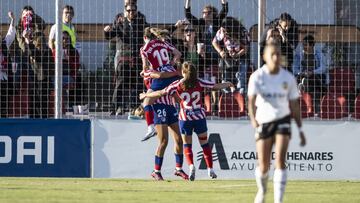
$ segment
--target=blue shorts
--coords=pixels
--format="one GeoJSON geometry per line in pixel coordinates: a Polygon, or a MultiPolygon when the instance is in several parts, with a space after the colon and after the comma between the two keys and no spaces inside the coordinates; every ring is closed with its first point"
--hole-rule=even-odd
{"type": "Polygon", "coordinates": [[[202,120],[197,120],[185,121],[181,120],[179,121],[180,129],[181,133],[184,135],[190,136],[193,134],[193,130],[197,135],[207,132],[207,124],[206,119],[200,119],[202,120]]]}
{"type": "Polygon", "coordinates": [[[178,114],[174,106],[172,105],[158,104],[154,104],[153,106],[152,104],[154,111],[154,124],[157,125],[170,125],[175,123],[178,122],[178,114]]]}
{"type": "Polygon", "coordinates": [[[167,87],[172,83],[177,80],[180,79],[180,76],[174,76],[176,77],[167,78],[163,78],[153,79],[151,85],[151,89],[154,91],[161,90],[167,87]]]}
{"type": "MultiPolygon", "coordinates": [[[[175,77],[167,78],[162,78],[152,79],[151,88],[154,91],[161,90],[169,86],[170,84],[179,79],[181,79],[181,77],[179,76],[173,76],[175,77]]],[[[160,72],[169,72],[165,70],[167,69],[172,69],[174,68],[170,65],[165,65],[158,68],[159,73],[160,72]]]]}

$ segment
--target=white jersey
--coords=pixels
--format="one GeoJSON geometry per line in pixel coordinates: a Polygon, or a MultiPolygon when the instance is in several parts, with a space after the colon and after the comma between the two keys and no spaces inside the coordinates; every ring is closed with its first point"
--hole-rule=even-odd
{"type": "Polygon", "coordinates": [[[280,71],[274,75],[270,74],[268,69],[266,65],[263,65],[260,69],[256,70],[251,76],[249,82],[248,92],[248,96],[256,96],[256,100],[255,104],[257,108],[255,118],[259,124],[262,124],[274,121],[282,118],[290,114],[289,101],[294,100],[299,98],[299,93],[297,88],[297,84],[295,78],[291,73],[284,69],[280,67],[280,71]]]}

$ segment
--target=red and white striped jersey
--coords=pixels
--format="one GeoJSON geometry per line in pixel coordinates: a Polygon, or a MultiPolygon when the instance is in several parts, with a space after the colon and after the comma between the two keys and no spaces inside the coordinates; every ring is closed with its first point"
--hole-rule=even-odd
{"type": "Polygon", "coordinates": [[[187,121],[204,119],[206,117],[202,102],[201,94],[204,90],[204,88],[208,88],[212,89],[215,84],[216,83],[209,81],[200,79],[199,78],[195,87],[187,90],[182,89],[184,79],[182,79],[174,82],[165,89],[168,95],[174,95],[176,92],[181,99],[179,116],[179,120],[187,120],[187,121]]]}
{"type": "Polygon", "coordinates": [[[161,40],[156,39],[150,41],[143,46],[140,50],[141,55],[146,58],[151,65],[151,67],[155,70],[160,67],[171,64],[170,63],[170,56],[169,52],[171,53],[175,48],[174,46],[166,42],[161,41],[161,40]]]}

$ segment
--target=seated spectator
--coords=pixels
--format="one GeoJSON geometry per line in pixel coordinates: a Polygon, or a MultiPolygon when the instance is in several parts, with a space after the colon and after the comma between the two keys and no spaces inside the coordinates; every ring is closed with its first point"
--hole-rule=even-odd
{"type": "MultiPolygon", "coordinates": [[[[73,18],[75,14],[74,9],[73,7],[69,5],[65,5],[63,8],[62,19],[62,29],[63,31],[67,31],[71,38],[71,43],[74,48],[75,46],[79,53],[81,49],[80,45],[77,40],[76,30],[72,22],[73,18]]],[[[51,28],[49,36],[49,40],[48,44],[51,50],[54,51],[55,47],[56,29],[56,25],[53,25],[51,28]]]]}
{"type": "Polygon", "coordinates": [[[8,11],[8,15],[11,21],[9,28],[5,37],[0,36],[1,41],[0,52],[0,118],[3,118],[8,116],[8,106],[9,96],[12,95],[12,85],[11,87],[12,79],[12,74],[11,57],[9,57],[9,49],[12,43],[14,42],[16,34],[16,30],[14,24],[15,18],[13,13],[8,11]]]}
{"type": "Polygon", "coordinates": [[[199,27],[199,34],[198,38],[200,43],[204,43],[205,48],[205,52],[207,55],[207,60],[210,66],[218,63],[218,56],[216,52],[212,46],[212,40],[215,35],[217,30],[219,30],[222,20],[227,16],[228,10],[228,5],[227,0],[221,0],[222,8],[219,14],[218,11],[214,6],[210,5],[206,5],[203,9],[202,14],[202,18],[196,18],[191,12],[191,0],[185,0],[185,16],[188,21],[193,25],[199,27]]]}
{"type": "Polygon", "coordinates": [[[281,39],[280,43],[282,54],[287,57],[283,59],[283,67],[290,71],[292,71],[293,58],[294,50],[296,49],[298,42],[298,36],[299,34],[297,22],[292,18],[290,14],[286,13],[282,13],[279,18],[272,21],[267,28],[262,36],[260,43],[261,45],[261,55],[265,45],[271,34],[275,34],[272,32],[277,29],[277,31],[281,37],[281,39]]]}
{"type": "Polygon", "coordinates": [[[30,97],[33,97],[32,101],[33,106],[30,106],[33,112],[29,117],[36,118],[49,118],[49,109],[50,93],[53,87],[51,81],[51,76],[54,75],[54,61],[52,57],[51,50],[47,47],[45,37],[42,32],[35,32],[33,33],[29,33],[25,35],[25,42],[28,46],[29,52],[29,56],[32,69],[35,75],[34,80],[34,96],[30,95],[30,97]]]}
{"type": "Polygon", "coordinates": [[[325,64],[325,60],[324,56],[321,51],[322,50],[315,49],[315,41],[314,36],[308,35],[303,38],[302,42],[302,46],[300,47],[299,52],[295,53],[294,58],[293,71],[298,80],[300,89],[311,94],[315,100],[315,110],[319,105],[321,96],[325,93],[327,84],[329,84],[329,73],[327,65],[325,64]]]}
{"type": "Polygon", "coordinates": [[[238,20],[232,17],[226,17],[223,22],[221,27],[218,31],[212,42],[214,47],[217,51],[221,57],[220,61],[219,66],[222,70],[222,82],[232,82],[236,86],[238,91],[243,95],[246,91],[247,82],[246,82],[248,62],[249,38],[248,32],[241,24],[238,20]]]}

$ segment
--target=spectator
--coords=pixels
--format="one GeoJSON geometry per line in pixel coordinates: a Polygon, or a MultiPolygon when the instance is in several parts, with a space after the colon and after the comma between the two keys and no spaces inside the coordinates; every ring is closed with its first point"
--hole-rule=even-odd
{"type": "Polygon", "coordinates": [[[321,98],[322,94],[326,91],[326,87],[329,82],[329,75],[328,68],[325,62],[325,58],[321,51],[322,50],[315,49],[315,41],[314,36],[308,35],[303,38],[302,42],[302,46],[300,47],[299,52],[295,53],[294,60],[293,69],[294,73],[298,80],[300,89],[311,94],[314,99],[315,97],[315,108],[318,109],[320,99],[316,100],[316,98],[321,98]]]}
{"type": "Polygon", "coordinates": [[[9,49],[11,45],[14,41],[16,36],[16,30],[14,24],[15,18],[13,13],[8,11],[8,15],[11,21],[9,28],[5,37],[3,39],[0,35],[1,42],[0,51],[0,118],[7,117],[8,115],[8,106],[9,96],[12,95],[12,89],[11,85],[12,81],[12,76],[11,78],[12,72],[11,59],[9,56],[9,49]]]}
{"type": "Polygon", "coordinates": [[[49,118],[49,109],[50,93],[52,88],[51,77],[54,73],[54,62],[52,57],[51,50],[47,47],[45,37],[42,32],[35,32],[33,33],[29,33],[24,35],[25,42],[28,46],[28,50],[31,66],[35,75],[34,80],[34,95],[30,97],[32,97],[32,104],[34,105],[29,107],[33,112],[29,117],[36,118],[49,118]]]}
{"type": "Polygon", "coordinates": [[[249,35],[247,31],[243,25],[236,19],[232,17],[226,17],[223,22],[221,27],[218,31],[212,42],[214,47],[217,51],[221,57],[219,65],[222,71],[222,78],[223,82],[231,82],[236,85],[237,89],[241,94],[245,93],[247,84],[246,81],[248,62],[249,39],[249,35]]]}
{"type": "MultiPolygon", "coordinates": [[[[81,81],[79,76],[78,78],[78,71],[81,65],[80,62],[80,58],[79,54],[77,50],[73,45],[71,38],[71,33],[70,35],[67,31],[63,31],[63,42],[62,40],[63,48],[63,86],[69,90],[69,106],[80,105],[81,103],[81,98],[82,94],[80,84],[81,81]]],[[[54,56],[55,52],[53,52],[54,56]]]]}
{"type": "Polygon", "coordinates": [[[186,0],[185,5],[185,15],[188,21],[193,25],[199,27],[199,42],[204,44],[205,48],[206,58],[209,64],[205,65],[212,65],[218,63],[218,56],[216,52],[212,46],[212,40],[215,36],[216,32],[220,27],[222,20],[227,16],[228,10],[228,5],[227,0],[221,0],[222,6],[220,14],[214,6],[208,5],[203,8],[203,12],[202,18],[199,19],[192,15],[190,6],[191,2],[190,0],[186,0]]]}
{"type": "MultiPolygon", "coordinates": [[[[77,47],[76,48],[80,53],[81,48],[80,45],[77,40],[76,30],[75,27],[72,22],[73,18],[75,14],[74,9],[73,7],[69,5],[65,5],[63,8],[62,21],[62,30],[67,32],[70,35],[71,39],[71,43],[73,47],[77,47]]],[[[56,29],[56,25],[53,25],[50,31],[48,44],[51,50],[54,51],[55,49],[56,29]]]]}
{"type": "Polygon", "coordinates": [[[293,57],[294,51],[298,45],[299,37],[298,25],[296,21],[292,18],[290,14],[286,13],[282,13],[279,18],[272,21],[267,28],[262,36],[261,41],[261,54],[262,52],[267,40],[268,40],[271,34],[274,34],[273,31],[276,30],[278,31],[281,37],[281,41],[280,44],[282,53],[285,57],[282,61],[282,66],[290,71],[292,71],[293,57]]]}
{"type": "Polygon", "coordinates": [[[137,8],[137,4],[126,4],[125,7],[126,12],[123,18],[119,20],[120,22],[112,26],[106,26],[104,29],[105,38],[109,40],[116,37],[117,45],[117,50],[115,60],[116,65],[115,68],[116,82],[113,97],[114,110],[110,113],[113,115],[118,114],[122,114],[126,108],[138,107],[139,103],[136,96],[130,96],[133,95],[137,95],[143,88],[138,85],[142,85],[141,79],[139,75],[141,71],[141,63],[139,51],[143,43],[143,34],[144,30],[148,25],[144,16],[138,16],[137,8]],[[129,95],[126,97],[123,95],[129,95]]]}
{"type": "Polygon", "coordinates": [[[16,65],[16,70],[15,77],[17,81],[15,81],[18,86],[16,86],[16,89],[21,88],[20,79],[22,83],[27,81],[27,85],[22,86],[27,88],[27,92],[29,96],[29,113],[31,118],[36,116],[35,108],[34,99],[37,99],[32,95],[35,95],[35,81],[33,69],[31,66],[29,48],[28,44],[24,41],[28,38],[28,40],[32,40],[33,33],[43,33],[46,25],[44,20],[39,16],[35,12],[31,6],[25,6],[22,10],[20,18],[18,24],[16,28],[16,40],[14,44],[14,49],[11,50],[11,54],[16,65]],[[28,76],[26,77],[20,77],[22,76],[28,76]]]}
{"type": "Polygon", "coordinates": [[[19,19],[19,23],[18,23],[16,36],[19,46],[23,52],[25,52],[27,47],[26,42],[25,44],[25,39],[24,35],[30,33],[29,37],[31,37],[31,33],[38,32],[43,32],[46,26],[45,22],[41,17],[37,15],[31,6],[25,6],[22,10],[21,18],[19,19]]]}

